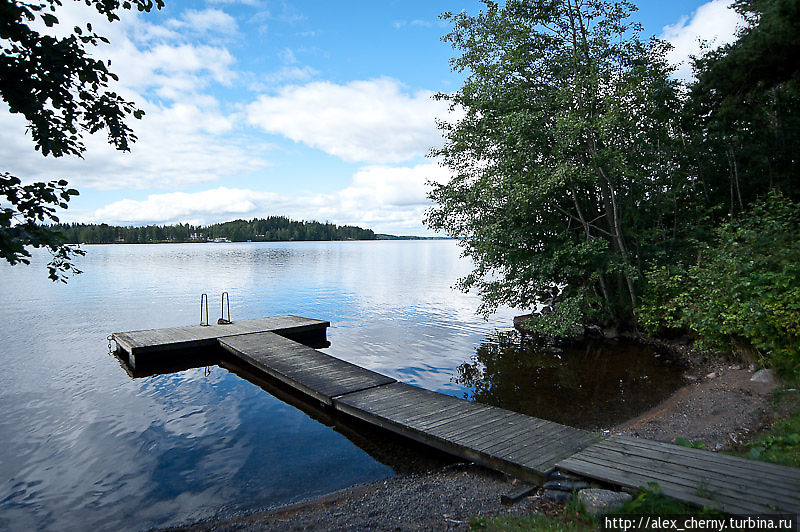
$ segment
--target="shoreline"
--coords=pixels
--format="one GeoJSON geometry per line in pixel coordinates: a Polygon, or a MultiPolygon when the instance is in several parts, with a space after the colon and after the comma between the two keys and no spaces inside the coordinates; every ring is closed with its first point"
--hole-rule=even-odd
{"type": "MultiPolygon", "coordinates": [[[[533,512],[551,514],[561,511],[562,506],[547,499],[541,489],[511,505],[502,505],[500,498],[520,485],[519,481],[504,474],[469,463],[456,462],[424,471],[401,474],[385,480],[356,486],[304,501],[240,516],[204,521],[164,530],[196,531],[319,530],[468,530],[471,517],[508,514],[523,515],[533,512]]],[[[689,362],[685,374],[686,383],[655,407],[612,428],[610,432],[664,441],[674,441],[677,437],[700,442],[709,450],[717,451],[741,445],[768,422],[768,405],[777,384],[750,381],[755,368],[739,364],[693,359],[689,353],[682,353],[682,357],[689,362]]]]}

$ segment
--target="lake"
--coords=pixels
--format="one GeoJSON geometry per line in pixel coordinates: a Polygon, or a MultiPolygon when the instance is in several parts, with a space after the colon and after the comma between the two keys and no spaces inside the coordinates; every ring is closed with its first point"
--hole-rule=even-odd
{"type": "Polygon", "coordinates": [[[541,353],[510,331],[515,310],[501,309],[487,321],[475,314],[478,298],[450,288],[471,266],[454,241],[295,242],[283,243],[121,245],[89,245],[77,265],[85,272],[62,286],[46,279],[47,253],[36,253],[30,267],[0,265],[3,301],[0,316],[2,380],[0,395],[0,530],[145,530],[279,506],[406,472],[428,459],[420,447],[340,416],[335,418],[269,382],[252,378],[246,368],[202,367],[136,379],[129,377],[115,356],[109,356],[107,338],[110,333],[200,323],[200,294],[208,293],[211,322],[218,318],[221,292],[229,291],[232,320],[289,314],[331,321],[326,353],[421,387],[474,399],[561,422],[592,428],[621,421],[659,402],[680,383],[680,372],[655,360],[660,356],[646,349],[615,345],[574,351],[549,348],[541,353]]]}
{"type": "Polygon", "coordinates": [[[132,380],[108,352],[106,337],[113,332],[199,323],[199,294],[209,293],[211,320],[218,318],[220,292],[229,291],[233,320],[291,313],[330,321],[328,353],[410,383],[451,394],[461,395],[465,389],[452,381],[456,369],[495,328],[509,328],[513,312],[504,309],[487,322],[474,314],[478,300],[450,288],[470,267],[453,241],[368,241],[217,244],[89,245],[77,264],[85,272],[64,285],[51,283],[46,276],[47,253],[36,253],[30,267],[0,265],[3,301],[0,317],[2,384],[0,396],[0,529],[83,530],[90,528],[140,530],[280,505],[391,476],[395,470],[353,443],[345,431],[328,426],[233,373],[215,366],[132,380]]]}

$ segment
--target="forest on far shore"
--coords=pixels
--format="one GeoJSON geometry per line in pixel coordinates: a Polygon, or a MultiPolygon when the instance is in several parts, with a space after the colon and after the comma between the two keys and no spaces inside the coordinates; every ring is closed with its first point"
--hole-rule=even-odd
{"type": "Polygon", "coordinates": [[[203,242],[216,239],[227,239],[234,242],[254,241],[321,241],[344,240],[376,240],[376,235],[372,230],[359,227],[312,221],[295,221],[283,216],[269,216],[271,217],[248,220],[236,220],[204,226],[187,224],[167,225],[152,225],[136,227],[113,226],[106,224],[86,224],[82,223],[54,224],[50,228],[62,235],[66,243],[75,244],[190,242],[203,242]]]}

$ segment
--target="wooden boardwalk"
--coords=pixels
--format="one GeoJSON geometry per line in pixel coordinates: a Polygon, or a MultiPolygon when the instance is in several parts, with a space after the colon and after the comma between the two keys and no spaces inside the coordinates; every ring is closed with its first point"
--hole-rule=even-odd
{"type": "Polygon", "coordinates": [[[701,507],[707,506],[731,513],[800,513],[800,470],[667,443],[616,435],[598,442],[556,464],[559,469],[630,488],[646,486],[652,482],[657,483],[662,493],[701,507]]]}
{"type": "Polygon", "coordinates": [[[230,357],[338,411],[438,449],[525,480],[541,483],[555,469],[630,488],[645,487],[655,481],[665,494],[698,506],[713,506],[729,513],[800,513],[800,470],[664,443],[621,436],[604,437],[597,434],[408,385],[381,374],[324,354],[295,340],[319,342],[330,323],[293,316],[281,316],[222,325],[184,327],[113,334],[131,367],[145,359],[164,358],[220,346],[225,357],[230,357]]]}
{"type": "Polygon", "coordinates": [[[330,356],[271,332],[259,333],[228,337],[219,341],[223,349],[236,356],[267,374],[328,405],[332,405],[334,397],[396,382],[391,378],[330,356]]]}
{"type": "Polygon", "coordinates": [[[320,334],[324,337],[326,329],[330,326],[329,322],[290,315],[238,321],[224,325],[213,324],[206,326],[198,325],[115,333],[112,336],[117,345],[128,357],[127,361],[133,369],[139,364],[150,361],[168,351],[183,351],[200,348],[218,347],[219,339],[231,336],[261,332],[273,332],[288,336],[300,337],[304,335],[320,334]]]}

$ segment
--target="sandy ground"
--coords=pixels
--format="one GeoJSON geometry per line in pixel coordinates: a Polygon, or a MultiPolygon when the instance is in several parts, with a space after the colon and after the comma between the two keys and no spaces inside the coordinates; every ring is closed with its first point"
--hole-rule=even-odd
{"type": "MultiPolygon", "coordinates": [[[[198,523],[181,530],[203,531],[310,530],[467,530],[471,516],[491,516],[503,513],[554,512],[560,508],[545,498],[541,490],[512,505],[503,506],[499,498],[520,486],[517,480],[472,464],[452,463],[424,472],[407,473],[387,480],[338,492],[312,501],[226,520],[198,523]]],[[[687,384],[660,405],[645,413],[614,428],[613,432],[666,441],[681,437],[705,443],[706,447],[713,450],[741,443],[768,421],[768,407],[775,385],[751,382],[752,369],[738,365],[718,364],[712,365],[704,364],[687,370],[687,384]]]]}

